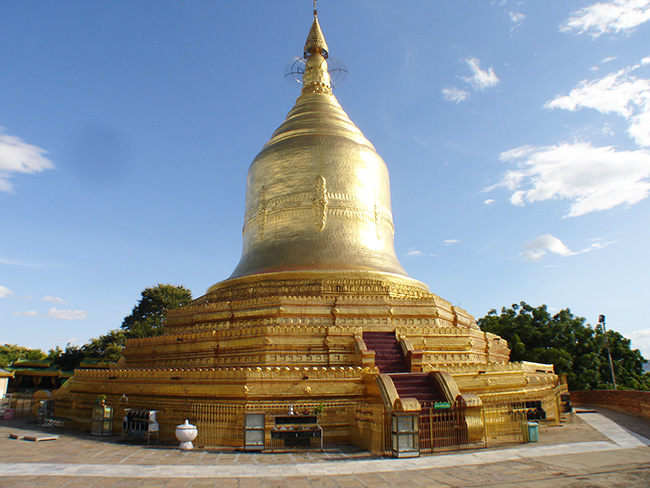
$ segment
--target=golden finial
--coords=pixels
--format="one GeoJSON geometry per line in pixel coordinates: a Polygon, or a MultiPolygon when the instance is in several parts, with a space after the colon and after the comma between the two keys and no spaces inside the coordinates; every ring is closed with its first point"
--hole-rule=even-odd
{"type": "Polygon", "coordinates": [[[303,87],[302,94],[309,93],[331,94],[331,82],[328,70],[327,60],[328,56],[328,47],[318,21],[316,4],[316,0],[314,0],[314,19],[305,44],[303,54],[305,61],[305,69],[302,80],[303,87]]]}
{"type": "Polygon", "coordinates": [[[315,53],[321,54],[324,58],[328,58],[328,47],[318,21],[317,12],[317,0],[314,0],[314,19],[304,49],[304,56],[306,58],[315,53]]]}

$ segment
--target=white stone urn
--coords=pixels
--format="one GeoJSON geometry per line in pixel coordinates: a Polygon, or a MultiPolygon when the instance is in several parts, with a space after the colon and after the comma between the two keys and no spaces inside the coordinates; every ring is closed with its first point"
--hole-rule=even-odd
{"type": "Polygon", "coordinates": [[[192,441],[196,438],[198,434],[198,428],[194,425],[190,424],[186,419],[184,423],[177,426],[175,432],[176,437],[180,442],[179,448],[182,450],[192,450],[193,446],[192,441]]]}

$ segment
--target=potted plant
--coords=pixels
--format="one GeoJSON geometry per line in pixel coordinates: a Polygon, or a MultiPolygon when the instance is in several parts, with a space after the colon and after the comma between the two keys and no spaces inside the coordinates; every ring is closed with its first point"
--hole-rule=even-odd
{"type": "Polygon", "coordinates": [[[316,406],[315,406],[313,410],[313,414],[319,417],[324,413],[324,405],[321,403],[316,406]]]}

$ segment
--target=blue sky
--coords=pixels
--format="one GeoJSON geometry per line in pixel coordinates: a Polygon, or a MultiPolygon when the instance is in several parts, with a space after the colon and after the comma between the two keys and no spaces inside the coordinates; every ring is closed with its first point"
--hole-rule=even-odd
{"type": "MultiPolygon", "coordinates": [[[[350,73],[334,94],[386,162],[390,171],[396,252],[409,275],[428,284],[432,291],[479,318],[492,309],[523,301],[555,311],[568,307],[594,325],[599,314],[650,358],[650,322],[646,311],[650,290],[650,0],[449,1],[321,0],[318,15],[332,55],[344,63],[350,73]]],[[[292,106],[300,88],[284,80],[284,69],[301,51],[311,23],[311,1],[102,1],[30,2],[8,0],[0,8],[0,341],[45,349],[84,342],[119,326],[146,287],[161,283],[184,285],[197,297],[230,274],[240,258],[247,167],[292,106]]]]}

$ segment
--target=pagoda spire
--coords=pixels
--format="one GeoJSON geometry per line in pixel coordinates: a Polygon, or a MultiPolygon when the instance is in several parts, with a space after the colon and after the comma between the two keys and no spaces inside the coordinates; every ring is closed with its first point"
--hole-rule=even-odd
{"type": "Polygon", "coordinates": [[[324,58],[328,58],[328,47],[318,21],[318,18],[316,5],[316,1],[314,0],[314,19],[309,33],[304,48],[304,57],[307,58],[315,53],[320,53],[324,58]]]}
{"type": "MultiPolygon", "coordinates": [[[[313,22],[305,46],[302,90],[290,112],[252,162],[247,175],[245,217],[242,231],[243,247],[241,259],[227,282],[253,283],[259,278],[274,276],[309,287],[323,279],[343,279],[351,288],[359,277],[375,277],[428,291],[425,285],[410,278],[400,264],[395,252],[388,169],[374,147],[348,117],[332,92],[328,69],[327,46],[314,8],[313,22]]],[[[222,283],[210,288],[210,293],[222,287],[222,283]]]]}
{"type": "Polygon", "coordinates": [[[314,0],[314,19],[305,44],[303,52],[303,56],[305,60],[305,71],[303,77],[303,86],[302,93],[323,93],[332,94],[330,76],[328,72],[328,65],[326,60],[328,57],[328,47],[318,21],[316,0],[314,0]]]}

